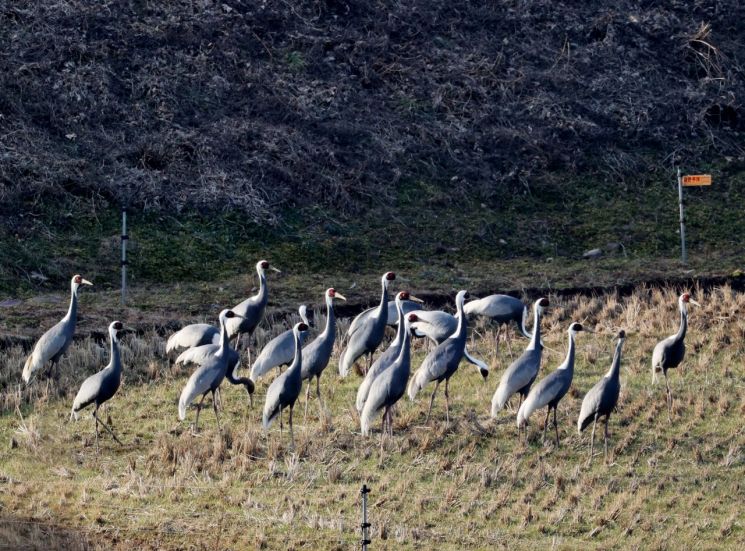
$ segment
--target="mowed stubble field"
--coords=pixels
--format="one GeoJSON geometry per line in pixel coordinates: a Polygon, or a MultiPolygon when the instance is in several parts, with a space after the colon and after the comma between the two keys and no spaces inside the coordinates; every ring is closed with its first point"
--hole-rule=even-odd
{"type": "MultiPolygon", "coordinates": [[[[470,350],[493,366],[486,382],[465,362],[451,381],[451,424],[445,426],[443,394],[438,394],[430,426],[424,425],[430,386],[412,403],[405,398],[394,411],[394,438],[386,440],[381,460],[378,435],[362,438],[353,404],[359,377],[338,378],[335,355],[320,383],[328,415],[321,415],[313,396],[304,422],[302,401],[296,411],[296,449],[291,451],[287,432],[280,442],[278,425],[265,435],[259,423],[267,382],[259,382],[251,410],[243,388],[224,386],[221,434],[210,409],[204,410],[198,437],[177,419],[177,400],[189,371],[171,367],[164,355],[165,338],[153,330],[123,337],[124,384],[104,410],[125,445],[121,448],[106,435],[96,455],[90,414],[75,423],[68,422],[72,399],[81,381],[109,361],[107,345],[88,338],[75,343],[62,365],[59,387],[43,378],[26,390],[19,385],[24,354],[20,345],[9,345],[0,356],[2,383],[0,432],[0,539],[10,548],[47,542],[66,547],[168,549],[351,549],[359,542],[360,486],[370,485],[370,517],[374,549],[589,548],[656,548],[737,549],[745,546],[742,505],[745,500],[745,361],[745,296],[728,288],[690,289],[703,308],[691,307],[686,361],[670,375],[675,400],[672,425],[667,420],[663,382],[651,388],[650,358],[655,342],[678,329],[677,289],[640,287],[629,296],[549,296],[553,304],[542,325],[546,350],[540,378],[563,361],[569,321],[581,321],[597,332],[578,336],[574,385],[559,407],[560,448],[540,437],[541,412],[532,418],[530,444],[518,443],[514,415],[505,411],[496,421],[489,418],[489,402],[510,355],[502,345],[496,358],[491,328],[474,320],[470,350]],[[616,331],[626,329],[619,411],[612,417],[609,465],[603,463],[601,435],[592,466],[586,466],[590,432],[577,436],[576,421],[583,395],[609,369],[616,331]]],[[[286,327],[278,321],[257,333],[259,344],[286,327]]],[[[411,367],[417,368],[426,351],[425,343],[416,343],[411,367]]],[[[517,356],[528,341],[514,338],[513,351],[517,356]]]]}

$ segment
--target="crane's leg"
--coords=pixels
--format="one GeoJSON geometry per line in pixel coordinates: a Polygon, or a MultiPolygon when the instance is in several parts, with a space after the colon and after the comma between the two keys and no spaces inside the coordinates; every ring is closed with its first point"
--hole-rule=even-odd
{"type": "Polygon", "coordinates": [[[608,414],[605,419],[604,441],[604,449],[605,461],[607,465],[608,447],[608,429],[610,414],[608,414]]]}
{"type": "Polygon", "coordinates": [[[309,401],[311,382],[312,384],[312,379],[307,382],[309,383],[308,384],[306,390],[306,398],[304,412],[304,425],[306,424],[307,416],[307,410],[309,401]]]}
{"type": "Polygon", "coordinates": [[[596,413],[593,422],[593,426],[591,434],[591,441],[590,456],[588,459],[588,467],[592,462],[594,451],[594,440],[596,428],[596,424],[598,419],[598,413],[596,413]]]}
{"type": "Polygon", "coordinates": [[[542,443],[545,443],[545,439],[547,427],[549,421],[549,417],[551,409],[552,408],[548,407],[547,408],[546,416],[544,421],[543,430],[542,443]]]}
{"type": "Polygon", "coordinates": [[[381,460],[382,456],[384,447],[384,438],[386,431],[387,409],[386,408],[381,419],[381,431],[380,444],[380,448],[381,460]]]}
{"type": "Polygon", "coordinates": [[[392,438],[393,436],[393,425],[392,421],[393,417],[393,406],[391,406],[388,411],[388,419],[389,433],[392,438]]]}
{"type": "Polygon", "coordinates": [[[213,407],[216,417],[218,429],[218,431],[221,431],[220,421],[219,416],[217,403],[216,398],[216,391],[212,389],[212,393],[213,407]]]}
{"type": "Polygon", "coordinates": [[[123,445],[121,441],[117,438],[112,429],[108,427],[108,425],[98,418],[97,413],[97,407],[96,410],[94,410],[93,414],[96,419],[97,423],[100,423],[107,431],[119,445],[123,445]]]}
{"type": "Polygon", "coordinates": [[[97,416],[97,412],[98,406],[96,403],[92,416],[93,415],[95,423],[95,435],[96,451],[98,454],[99,450],[99,431],[98,426],[99,420],[97,416]]]}
{"type": "Polygon", "coordinates": [[[449,425],[449,394],[448,389],[449,383],[449,379],[446,379],[445,384],[445,388],[444,392],[446,404],[446,424],[449,425]]]}
{"type": "Polygon", "coordinates": [[[205,392],[197,406],[197,410],[194,428],[194,433],[195,435],[198,431],[198,422],[199,416],[202,406],[202,404],[205,398],[207,393],[205,392]]]}
{"type": "Polygon", "coordinates": [[[433,404],[437,390],[439,386],[440,383],[441,382],[437,381],[430,400],[429,407],[427,415],[425,422],[425,424],[429,424],[429,421],[433,404]]]}
{"type": "MultiPolygon", "coordinates": [[[[316,391],[319,408],[319,420],[321,417],[325,417],[325,409],[322,400],[320,390],[320,375],[316,375],[316,391]]],[[[310,387],[310,380],[309,385],[310,387]]]]}
{"type": "Polygon", "coordinates": [[[668,419],[670,423],[672,422],[671,418],[672,406],[673,400],[671,391],[667,374],[667,370],[663,369],[663,373],[665,378],[667,397],[668,415],[668,419]]]}
{"type": "Polygon", "coordinates": [[[295,449],[294,439],[293,422],[293,414],[294,404],[290,404],[289,409],[289,423],[291,439],[291,449],[295,449]]]}
{"type": "Polygon", "coordinates": [[[557,449],[560,445],[559,437],[557,419],[557,407],[553,407],[553,422],[555,430],[557,447],[557,449]]]}
{"type": "Polygon", "coordinates": [[[280,423],[280,445],[281,443],[283,429],[283,425],[282,410],[281,408],[279,413],[280,423]]]}

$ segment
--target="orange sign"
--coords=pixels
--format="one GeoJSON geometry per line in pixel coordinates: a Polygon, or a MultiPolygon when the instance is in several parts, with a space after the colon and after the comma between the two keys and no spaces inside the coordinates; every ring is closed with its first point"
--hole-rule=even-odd
{"type": "Polygon", "coordinates": [[[710,174],[706,174],[702,175],[687,175],[682,177],[682,185],[686,187],[695,186],[710,186],[712,182],[712,178],[710,174]]]}

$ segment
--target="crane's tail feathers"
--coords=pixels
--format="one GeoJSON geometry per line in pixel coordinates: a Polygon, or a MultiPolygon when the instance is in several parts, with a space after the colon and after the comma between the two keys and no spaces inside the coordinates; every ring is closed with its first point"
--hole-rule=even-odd
{"type": "Polygon", "coordinates": [[[273,421],[277,417],[278,413],[281,413],[281,409],[278,407],[271,412],[265,410],[263,414],[262,425],[264,429],[268,429],[273,421]]]}
{"type": "Polygon", "coordinates": [[[356,408],[359,413],[362,413],[368,396],[372,381],[367,375],[359,387],[356,397],[356,408]]]}
{"type": "Polygon", "coordinates": [[[528,402],[524,402],[521,406],[518,411],[516,420],[518,429],[523,427],[527,425],[529,417],[531,412],[524,405],[528,402]]]}
{"type": "Polygon", "coordinates": [[[425,386],[427,382],[425,377],[421,370],[417,370],[417,371],[410,381],[408,388],[408,396],[411,401],[415,400],[417,393],[425,386]]]}
{"type": "Polygon", "coordinates": [[[343,351],[339,361],[339,373],[342,378],[346,377],[349,373],[354,362],[349,362],[347,356],[348,358],[348,348],[343,351]]]}
{"type": "Polygon", "coordinates": [[[495,418],[498,414],[504,407],[509,397],[509,395],[507,391],[501,384],[497,389],[493,397],[491,405],[491,417],[495,418]]]}
{"type": "Polygon", "coordinates": [[[76,405],[78,404],[74,404],[72,408],[70,417],[70,421],[74,421],[73,420],[77,421],[79,417],[78,418],[78,413],[76,409],[76,405]]]}
{"type": "Polygon", "coordinates": [[[22,378],[26,384],[29,384],[34,377],[37,371],[42,367],[36,359],[35,357],[35,353],[32,353],[27,359],[24,365],[22,374],[22,378]]]}
{"type": "Polygon", "coordinates": [[[366,403],[364,408],[361,413],[360,418],[361,431],[364,436],[369,436],[370,431],[370,427],[375,418],[380,410],[373,407],[371,403],[366,403]]]}
{"type": "Polygon", "coordinates": [[[170,336],[167,341],[166,346],[166,354],[168,354],[176,348],[177,344],[178,336],[180,331],[177,331],[177,332],[170,336]]]}
{"type": "Polygon", "coordinates": [[[584,429],[592,423],[594,419],[594,415],[586,415],[588,416],[578,418],[577,426],[578,430],[578,434],[581,434],[584,429]]]}

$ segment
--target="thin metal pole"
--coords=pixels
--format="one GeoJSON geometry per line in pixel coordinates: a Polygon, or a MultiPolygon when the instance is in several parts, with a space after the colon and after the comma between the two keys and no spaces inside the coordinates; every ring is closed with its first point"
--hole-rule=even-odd
{"type": "Polygon", "coordinates": [[[680,167],[677,167],[677,177],[679,201],[680,223],[681,251],[681,259],[683,264],[687,264],[687,256],[685,234],[685,217],[684,210],[683,191],[680,167]]]}
{"type": "Polygon", "coordinates": [[[122,304],[126,303],[126,283],[127,267],[126,246],[129,237],[127,233],[127,211],[126,206],[122,206],[122,219],[121,242],[121,300],[122,304]]]}
{"type": "Polygon", "coordinates": [[[370,524],[367,517],[367,494],[370,493],[370,489],[364,483],[361,490],[362,500],[362,521],[361,526],[362,534],[361,547],[362,551],[368,551],[368,546],[371,542],[369,538],[369,532],[370,524]]]}

